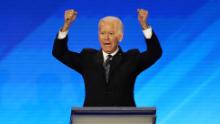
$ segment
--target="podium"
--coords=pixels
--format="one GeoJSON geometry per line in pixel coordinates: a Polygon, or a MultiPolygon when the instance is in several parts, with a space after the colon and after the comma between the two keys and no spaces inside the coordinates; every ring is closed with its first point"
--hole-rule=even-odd
{"type": "Polygon", "coordinates": [[[71,113],[70,124],[155,124],[156,120],[156,108],[153,107],[149,108],[145,107],[141,108],[131,107],[85,107],[81,108],[73,107],[71,111],[71,113]]]}

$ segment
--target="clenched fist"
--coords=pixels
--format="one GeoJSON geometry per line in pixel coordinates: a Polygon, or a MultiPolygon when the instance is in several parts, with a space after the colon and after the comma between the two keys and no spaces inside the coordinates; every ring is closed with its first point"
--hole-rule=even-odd
{"type": "Polygon", "coordinates": [[[141,26],[143,29],[147,29],[148,27],[147,18],[148,20],[148,11],[143,9],[137,9],[138,15],[138,19],[141,25],[141,26]]]}
{"type": "Polygon", "coordinates": [[[75,20],[77,16],[77,12],[75,10],[71,9],[70,10],[66,10],[64,16],[64,25],[61,31],[65,31],[69,30],[69,29],[71,25],[75,20]]]}

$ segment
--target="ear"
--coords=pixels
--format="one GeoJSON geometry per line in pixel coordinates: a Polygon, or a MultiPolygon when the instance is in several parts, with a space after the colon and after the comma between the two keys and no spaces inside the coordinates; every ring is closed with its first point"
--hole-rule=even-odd
{"type": "Polygon", "coordinates": [[[123,33],[119,33],[118,36],[118,41],[121,42],[123,38],[123,33]]]}

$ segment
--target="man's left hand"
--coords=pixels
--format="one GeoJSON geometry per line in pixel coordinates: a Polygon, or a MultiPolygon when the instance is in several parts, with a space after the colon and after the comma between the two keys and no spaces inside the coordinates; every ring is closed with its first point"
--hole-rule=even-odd
{"type": "Polygon", "coordinates": [[[149,26],[147,22],[148,16],[148,11],[143,9],[137,9],[138,15],[138,19],[140,23],[143,30],[147,29],[149,26]]]}

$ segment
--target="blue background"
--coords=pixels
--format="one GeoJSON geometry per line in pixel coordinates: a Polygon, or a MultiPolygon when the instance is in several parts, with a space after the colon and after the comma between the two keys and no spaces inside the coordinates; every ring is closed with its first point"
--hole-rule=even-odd
{"type": "Polygon", "coordinates": [[[69,33],[70,37],[69,46],[71,50],[79,52],[83,48],[90,47],[99,49],[97,33],[97,27],[99,19],[104,16],[111,15],[120,17],[124,24],[124,39],[121,43],[121,46],[125,51],[132,48],[139,48],[142,52],[145,48],[144,39],[137,18],[136,8],[143,8],[149,10],[149,22],[158,36],[163,49],[163,56],[158,62],[139,75],[136,81],[135,90],[135,99],[138,107],[157,107],[157,124],[219,124],[220,120],[219,116],[220,112],[220,51],[219,52],[220,44],[220,0],[105,0],[74,0],[70,1],[52,0],[10,0],[6,1],[1,1],[0,8],[0,79],[0,123],[3,124],[66,124],[69,122],[70,110],[72,106],[81,107],[85,96],[83,80],[79,74],[62,64],[52,57],[51,53],[54,37],[63,23],[63,14],[66,9],[73,8],[78,11],[78,16],[69,33]]]}

